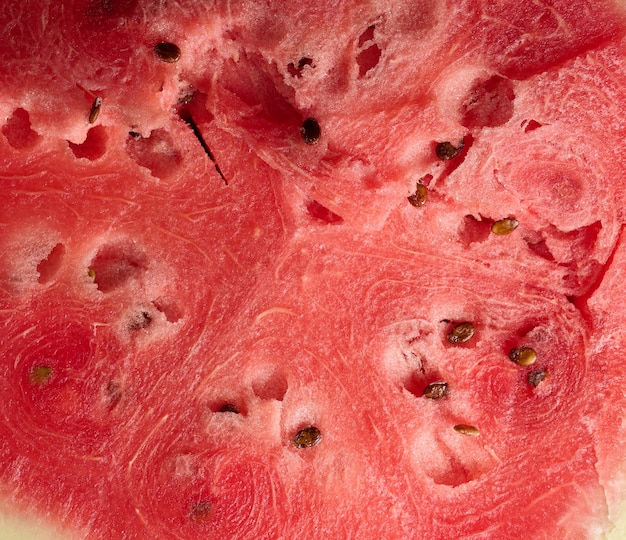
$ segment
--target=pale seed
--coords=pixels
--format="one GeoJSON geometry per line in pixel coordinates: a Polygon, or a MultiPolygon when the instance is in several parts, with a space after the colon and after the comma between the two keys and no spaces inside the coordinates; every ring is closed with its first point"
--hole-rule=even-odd
{"type": "Polygon", "coordinates": [[[475,331],[474,325],[469,322],[465,322],[458,324],[452,329],[448,335],[447,340],[452,344],[460,344],[468,342],[474,335],[475,331]]]}
{"type": "Polygon", "coordinates": [[[422,184],[418,182],[416,185],[416,189],[415,193],[409,196],[408,200],[412,206],[417,207],[424,205],[427,199],[428,193],[427,188],[422,184]]]}
{"type": "Polygon", "coordinates": [[[99,115],[102,104],[102,98],[98,96],[94,100],[91,107],[88,120],[90,124],[94,124],[97,119],[99,115]]]}
{"type": "Polygon", "coordinates": [[[469,425],[463,424],[459,424],[454,426],[454,430],[464,435],[473,436],[477,436],[481,433],[479,431],[476,427],[469,425]]]}
{"type": "Polygon", "coordinates": [[[529,347],[519,347],[519,348],[510,349],[508,357],[515,363],[521,366],[527,366],[531,365],[536,361],[537,357],[535,350],[529,347]]]}
{"type": "Polygon", "coordinates": [[[445,382],[434,382],[425,387],[423,392],[423,396],[427,398],[437,400],[442,398],[446,396],[448,392],[448,384],[445,382]]]}
{"type": "Polygon", "coordinates": [[[491,232],[495,234],[500,236],[507,235],[511,233],[519,226],[519,222],[514,218],[505,218],[494,222],[491,226],[491,232]]]}

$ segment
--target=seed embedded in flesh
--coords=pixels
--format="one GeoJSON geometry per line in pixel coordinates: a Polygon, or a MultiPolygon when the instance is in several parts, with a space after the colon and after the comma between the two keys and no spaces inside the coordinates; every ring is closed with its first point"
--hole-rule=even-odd
{"type": "Polygon", "coordinates": [[[529,347],[519,347],[510,350],[508,355],[511,361],[521,366],[527,366],[531,365],[535,362],[537,358],[537,354],[535,350],[529,347]]]}
{"type": "Polygon", "coordinates": [[[309,117],[302,124],[300,129],[301,137],[304,142],[309,145],[313,145],[317,143],[321,136],[321,128],[318,122],[315,118],[309,117]]]}
{"type": "Polygon", "coordinates": [[[480,432],[479,431],[475,426],[473,426],[465,424],[458,424],[454,426],[454,430],[464,435],[473,436],[478,436],[480,432]]]}
{"type": "Polygon", "coordinates": [[[448,335],[447,340],[452,344],[460,344],[468,342],[474,335],[475,331],[475,328],[473,324],[469,322],[464,322],[459,324],[458,324],[452,329],[448,335]]]}
{"type": "Polygon", "coordinates": [[[50,378],[52,374],[52,368],[48,366],[43,365],[37,366],[32,369],[29,375],[29,380],[31,384],[38,386],[45,384],[50,378]]]}
{"type": "Polygon", "coordinates": [[[434,382],[427,385],[423,392],[423,396],[427,398],[437,400],[442,398],[446,396],[448,392],[448,383],[437,381],[439,382],[434,382]]]}
{"type": "Polygon", "coordinates": [[[548,377],[548,372],[544,369],[541,369],[532,371],[528,374],[528,381],[531,386],[536,387],[548,377]]]}
{"type": "Polygon", "coordinates": [[[292,442],[295,447],[300,448],[306,448],[316,446],[321,441],[322,437],[320,430],[314,426],[309,426],[300,430],[294,437],[292,442]]]}
{"type": "Polygon", "coordinates": [[[101,109],[102,103],[102,98],[98,95],[94,100],[91,107],[88,120],[90,124],[94,124],[97,119],[99,115],[101,109]]]}
{"type": "Polygon", "coordinates": [[[176,62],[180,59],[181,53],[180,48],[176,45],[172,43],[166,42],[162,42],[155,45],[154,49],[155,53],[161,61],[168,63],[172,63],[176,62]]]}
{"type": "Polygon", "coordinates": [[[491,232],[496,235],[501,235],[499,236],[507,235],[511,233],[519,226],[519,222],[514,217],[501,219],[495,222],[491,225],[491,232]]]}
{"type": "Polygon", "coordinates": [[[212,511],[212,507],[210,503],[206,501],[202,501],[195,504],[191,512],[191,520],[197,524],[201,524],[206,523],[210,519],[212,511]]]}
{"type": "Polygon", "coordinates": [[[464,146],[464,142],[462,139],[458,147],[453,145],[451,142],[447,141],[438,143],[435,148],[435,153],[438,159],[445,161],[450,160],[457,156],[460,153],[464,146]]]}
{"type": "Polygon", "coordinates": [[[426,186],[425,186],[419,182],[416,185],[416,189],[415,193],[409,196],[408,200],[411,205],[415,207],[419,207],[425,204],[427,200],[428,192],[426,186]]]}

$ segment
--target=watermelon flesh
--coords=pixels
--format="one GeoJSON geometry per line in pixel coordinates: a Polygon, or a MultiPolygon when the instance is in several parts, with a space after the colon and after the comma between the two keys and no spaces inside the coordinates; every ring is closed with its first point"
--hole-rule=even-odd
{"type": "Polygon", "coordinates": [[[0,67],[2,131],[0,138],[0,336],[0,490],[3,508],[40,515],[71,538],[301,538],[415,539],[596,538],[610,531],[625,492],[626,369],[620,360],[625,344],[621,276],[626,264],[623,234],[626,164],[619,144],[626,134],[621,104],[626,103],[623,7],[610,1],[497,2],[343,2],[300,6],[290,2],[159,2],[116,0],[57,2],[8,0],[0,9],[5,61],[0,67]],[[532,365],[518,365],[508,355],[526,346],[537,356],[532,365]],[[462,322],[474,333],[461,343],[449,337],[462,322]],[[427,396],[434,383],[448,384],[441,400],[427,396]]]}

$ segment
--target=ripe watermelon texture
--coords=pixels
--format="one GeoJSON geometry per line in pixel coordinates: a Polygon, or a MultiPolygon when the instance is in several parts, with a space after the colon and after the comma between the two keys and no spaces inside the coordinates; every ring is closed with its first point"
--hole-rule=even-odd
{"type": "Polygon", "coordinates": [[[0,134],[0,490],[4,508],[38,514],[73,538],[154,539],[571,539],[596,538],[610,531],[624,493],[626,304],[623,293],[626,162],[622,146],[626,135],[625,9],[610,0],[485,1],[471,0],[319,1],[5,0],[1,3],[0,134]]]}

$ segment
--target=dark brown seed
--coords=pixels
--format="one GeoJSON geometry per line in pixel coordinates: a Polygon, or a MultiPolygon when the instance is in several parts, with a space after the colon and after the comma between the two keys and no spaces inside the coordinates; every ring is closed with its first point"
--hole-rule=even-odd
{"type": "Polygon", "coordinates": [[[41,366],[37,366],[32,369],[29,375],[29,380],[31,384],[38,386],[45,384],[50,378],[52,374],[52,369],[48,366],[43,365],[41,366]]]}
{"type": "Polygon", "coordinates": [[[506,219],[499,220],[495,222],[491,225],[491,230],[493,234],[500,235],[507,235],[511,233],[518,227],[519,223],[515,218],[504,218],[506,219]]]}
{"type": "Polygon", "coordinates": [[[438,158],[445,161],[450,160],[457,156],[464,147],[464,142],[462,139],[458,147],[454,146],[452,143],[447,141],[438,143],[435,149],[435,153],[438,158]]]}
{"type": "Polygon", "coordinates": [[[302,140],[307,144],[312,145],[316,144],[319,140],[321,136],[321,128],[318,122],[315,118],[309,117],[302,124],[300,131],[302,140]]]}
{"type": "Polygon", "coordinates": [[[548,374],[547,370],[543,369],[532,371],[528,374],[528,381],[531,386],[536,387],[547,378],[548,374]]]}
{"type": "Polygon", "coordinates": [[[474,325],[469,322],[465,322],[458,324],[452,329],[448,335],[448,341],[452,344],[460,344],[468,342],[474,335],[475,331],[474,325]]]}
{"type": "Polygon", "coordinates": [[[423,392],[423,396],[427,398],[437,400],[442,398],[446,396],[448,392],[448,384],[445,382],[434,382],[425,387],[423,392]]]}
{"type": "Polygon", "coordinates": [[[463,424],[459,424],[454,426],[454,430],[464,435],[473,436],[478,436],[480,433],[478,429],[474,426],[463,424]]]}
{"type": "Polygon", "coordinates": [[[235,405],[229,403],[225,403],[218,411],[223,413],[228,412],[237,414],[240,412],[239,411],[235,405]]]}
{"type": "Polygon", "coordinates": [[[294,437],[292,443],[298,448],[306,448],[316,446],[321,441],[322,437],[320,430],[314,426],[309,426],[300,430],[294,437]]]}
{"type": "Polygon", "coordinates": [[[212,507],[210,503],[206,501],[202,501],[195,504],[191,512],[191,520],[197,524],[202,524],[208,522],[211,516],[212,511],[212,507]]]}
{"type": "Polygon", "coordinates": [[[537,357],[535,350],[529,347],[518,347],[510,350],[508,355],[511,361],[521,366],[527,366],[531,365],[536,361],[537,357]]]}
{"type": "Polygon", "coordinates": [[[417,207],[424,205],[427,199],[428,194],[427,189],[424,185],[418,182],[416,185],[416,189],[415,193],[409,196],[408,200],[412,206],[417,207]]]}
{"type": "Polygon", "coordinates": [[[180,48],[176,45],[172,43],[166,42],[162,42],[155,45],[154,50],[159,59],[164,62],[171,63],[177,62],[180,58],[181,54],[180,48]]]}
{"type": "Polygon", "coordinates": [[[99,115],[101,109],[102,103],[102,98],[98,96],[94,100],[91,107],[88,120],[90,124],[95,123],[99,115]]]}

